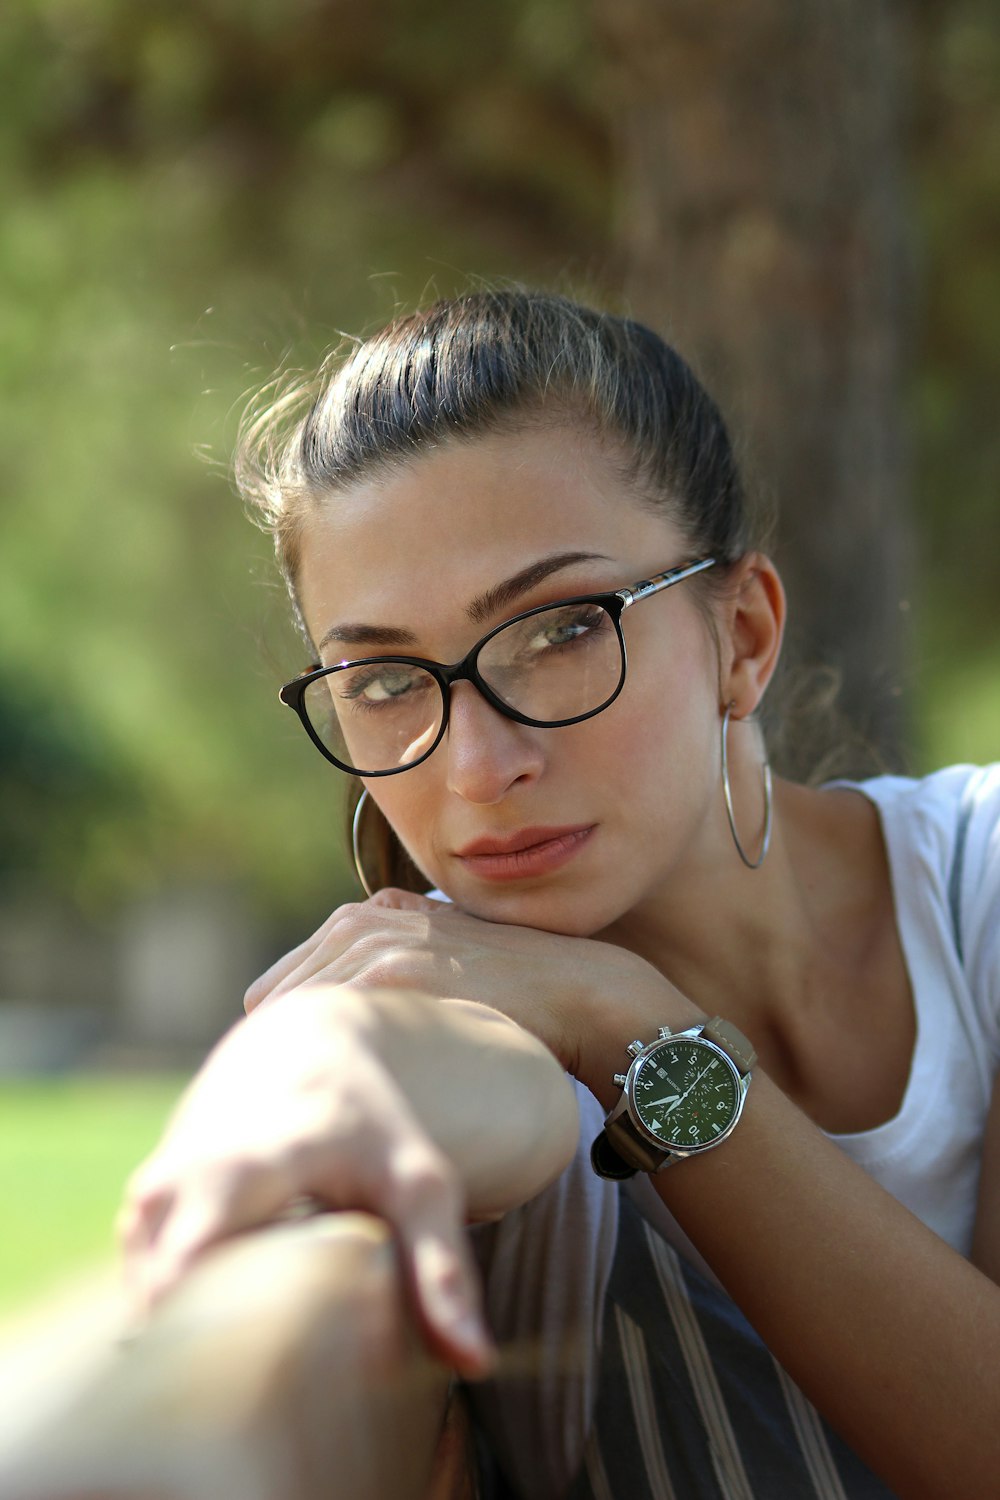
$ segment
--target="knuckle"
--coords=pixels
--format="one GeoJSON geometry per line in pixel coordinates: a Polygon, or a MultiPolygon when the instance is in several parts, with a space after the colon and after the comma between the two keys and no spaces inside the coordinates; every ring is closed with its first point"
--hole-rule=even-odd
{"type": "Polygon", "coordinates": [[[324,925],[324,929],[329,927],[357,912],[365,906],[366,902],[349,901],[343,903],[334,909],[324,925]]]}
{"type": "Polygon", "coordinates": [[[380,908],[384,910],[395,910],[402,911],[415,909],[415,904],[423,899],[401,888],[391,887],[384,887],[378,891],[363,904],[367,908],[380,908]]]}
{"type": "Polygon", "coordinates": [[[458,1212],[460,1196],[456,1174],[444,1157],[430,1146],[418,1147],[411,1146],[397,1158],[392,1176],[391,1197],[396,1210],[403,1216],[408,1217],[417,1212],[431,1212],[442,1217],[458,1212]]]}
{"type": "Polygon", "coordinates": [[[140,1211],[154,1206],[170,1193],[170,1186],[161,1170],[152,1163],[143,1163],[127,1180],[124,1197],[127,1206],[140,1211]]]}
{"type": "Polygon", "coordinates": [[[177,1193],[175,1183],[155,1164],[143,1164],[126,1182],[114,1227],[117,1240],[126,1246],[148,1234],[155,1233],[159,1224],[169,1215],[176,1201],[177,1193]]]}
{"type": "Polygon", "coordinates": [[[396,907],[400,904],[399,900],[400,892],[393,888],[387,887],[379,890],[364,904],[370,908],[379,908],[384,909],[396,907]]]}
{"type": "Polygon", "coordinates": [[[363,920],[367,903],[349,902],[335,909],[328,921],[320,931],[322,936],[329,936],[339,928],[345,927],[349,929],[358,926],[363,920]]]}
{"type": "Polygon", "coordinates": [[[365,983],[371,987],[382,988],[394,988],[405,982],[407,970],[401,955],[395,952],[385,952],[374,949],[370,958],[366,956],[363,969],[365,983]]]}

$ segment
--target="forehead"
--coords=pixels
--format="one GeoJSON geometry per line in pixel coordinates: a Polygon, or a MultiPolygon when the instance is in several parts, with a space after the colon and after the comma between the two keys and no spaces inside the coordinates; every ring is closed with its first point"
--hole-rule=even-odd
{"type": "Polygon", "coordinates": [[[459,605],[543,556],[566,551],[586,551],[606,557],[604,587],[632,581],[628,573],[668,565],[681,542],[673,526],[631,487],[611,453],[580,429],[536,428],[442,445],[385,474],[321,501],[303,529],[299,583],[302,610],[315,640],[336,618],[410,627],[449,601],[459,605]]]}

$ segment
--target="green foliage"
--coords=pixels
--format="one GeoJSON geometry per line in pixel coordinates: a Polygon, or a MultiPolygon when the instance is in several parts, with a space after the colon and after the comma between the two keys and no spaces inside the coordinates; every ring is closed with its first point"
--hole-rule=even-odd
{"type": "MultiPolygon", "coordinates": [[[[151,0],[21,0],[0,12],[4,221],[0,244],[0,440],[5,478],[0,524],[0,880],[47,886],[91,912],[110,909],[125,896],[189,874],[242,881],[280,921],[326,907],[349,889],[341,856],[341,787],[275,700],[275,686],[302,665],[264,539],[240,515],[224,472],[243,394],[279,364],[309,363],[341,330],[360,331],[427,293],[464,285],[465,272],[571,284],[583,294],[617,283],[613,248],[614,140],[589,13],[574,0],[391,0],[369,7],[338,0],[151,0]]],[[[997,650],[987,642],[998,587],[995,504],[1000,438],[995,416],[1000,340],[996,179],[1000,156],[999,26],[987,0],[958,0],[915,17],[913,169],[927,312],[914,382],[918,500],[924,550],[917,675],[921,759],[996,754],[997,650]]]]}
{"type": "Polygon", "coordinates": [[[491,6],[398,8],[398,16],[333,4],[132,6],[118,0],[82,7],[42,0],[0,18],[0,54],[10,86],[0,162],[8,190],[0,255],[0,437],[7,467],[0,556],[0,876],[50,886],[92,912],[113,906],[124,895],[192,874],[242,880],[279,919],[329,904],[349,890],[341,861],[341,782],[311,751],[274,689],[302,665],[265,539],[244,520],[225,480],[241,397],[280,363],[311,362],[340,329],[373,324],[435,284],[443,293],[462,283],[461,266],[493,275],[551,276],[576,236],[576,220],[600,217],[602,186],[592,186],[577,69],[583,47],[569,3],[525,5],[511,27],[491,6]],[[521,118],[521,164],[503,158],[505,110],[521,118]],[[517,201],[499,210],[490,195],[507,192],[517,201]],[[556,206],[566,230],[549,232],[556,206]]]}
{"type": "Polygon", "coordinates": [[[995,603],[1000,595],[1000,429],[996,416],[1000,389],[1000,211],[1000,29],[996,7],[987,0],[964,0],[958,4],[931,7],[917,37],[914,101],[914,175],[921,240],[919,255],[923,286],[915,386],[914,465],[922,584],[917,635],[917,721],[920,758],[927,766],[954,759],[983,760],[1000,756],[1000,654],[995,603]]]}

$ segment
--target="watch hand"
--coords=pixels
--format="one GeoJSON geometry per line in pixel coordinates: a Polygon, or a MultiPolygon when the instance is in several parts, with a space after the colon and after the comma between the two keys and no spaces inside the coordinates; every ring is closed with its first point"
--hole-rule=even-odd
{"type": "Polygon", "coordinates": [[[702,1070],[689,1086],[681,1098],[677,1103],[682,1103],[697,1086],[711,1067],[711,1062],[702,1070]]]}
{"type": "Polygon", "coordinates": [[[681,1096],[675,1093],[665,1096],[658,1100],[650,1101],[647,1107],[653,1109],[669,1103],[671,1108],[675,1108],[681,1101],[681,1096]]]}

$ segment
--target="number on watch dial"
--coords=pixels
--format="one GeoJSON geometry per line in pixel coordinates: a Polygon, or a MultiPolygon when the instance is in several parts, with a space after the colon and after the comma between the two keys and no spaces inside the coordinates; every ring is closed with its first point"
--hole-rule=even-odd
{"type": "Polygon", "coordinates": [[[740,1086],[736,1069],[712,1047],[696,1039],[682,1038],[664,1041],[640,1063],[631,1091],[634,1109],[645,1128],[666,1145],[689,1149],[712,1144],[734,1120],[740,1100],[740,1086]]]}

